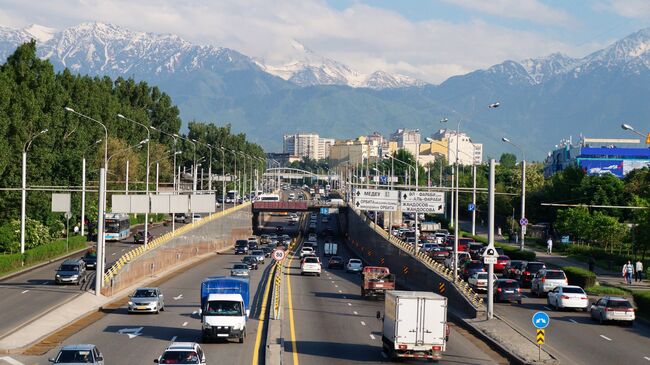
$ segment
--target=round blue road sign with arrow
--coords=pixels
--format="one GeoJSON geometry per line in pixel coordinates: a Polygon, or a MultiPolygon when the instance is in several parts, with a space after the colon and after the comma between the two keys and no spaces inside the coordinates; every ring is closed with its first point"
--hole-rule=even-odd
{"type": "Polygon", "coordinates": [[[534,326],[538,329],[542,329],[546,328],[549,324],[550,319],[548,315],[544,312],[540,311],[535,313],[532,317],[532,322],[534,326]]]}

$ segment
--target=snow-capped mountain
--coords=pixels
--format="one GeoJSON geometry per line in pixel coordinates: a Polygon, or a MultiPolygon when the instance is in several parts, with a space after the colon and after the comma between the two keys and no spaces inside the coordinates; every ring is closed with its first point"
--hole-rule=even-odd
{"type": "Polygon", "coordinates": [[[555,53],[546,57],[527,59],[520,62],[523,67],[526,71],[528,75],[532,80],[534,84],[542,83],[556,75],[566,73],[580,64],[580,60],[569,57],[560,53],[555,53]]]}
{"type": "Polygon", "coordinates": [[[357,87],[377,89],[410,87],[427,85],[424,82],[407,76],[388,73],[380,70],[368,75],[353,70],[346,65],[334,60],[317,54],[299,42],[292,40],[291,45],[294,52],[291,60],[281,65],[272,65],[258,59],[258,65],[268,72],[300,86],[327,85],[345,85],[353,87],[357,87]]]}

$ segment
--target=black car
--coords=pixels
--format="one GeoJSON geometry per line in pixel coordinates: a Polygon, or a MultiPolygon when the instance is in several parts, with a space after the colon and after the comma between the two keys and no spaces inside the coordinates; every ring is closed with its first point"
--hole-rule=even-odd
{"type": "Polygon", "coordinates": [[[477,260],[473,260],[465,262],[464,267],[462,273],[463,279],[466,280],[473,274],[477,272],[483,272],[485,271],[484,266],[482,262],[477,260]]]}
{"type": "Polygon", "coordinates": [[[256,257],[254,256],[245,256],[241,261],[242,263],[246,263],[248,266],[250,271],[251,270],[257,270],[258,268],[258,261],[256,257]]]}
{"type": "Polygon", "coordinates": [[[510,302],[515,301],[519,304],[523,303],[522,302],[522,295],[520,286],[518,281],[511,279],[500,279],[495,282],[494,293],[494,300],[497,302],[507,301],[510,302]]]}
{"type": "Polygon", "coordinates": [[[519,277],[517,278],[520,282],[522,287],[530,287],[533,278],[538,271],[547,268],[543,262],[527,262],[525,266],[521,270],[519,277]]]}
{"type": "Polygon", "coordinates": [[[85,253],[85,255],[81,258],[84,263],[85,263],[86,267],[86,269],[96,269],[97,261],[97,252],[93,250],[85,253]]]}
{"type": "MultiPolygon", "coordinates": [[[[144,236],[145,238],[144,231],[145,230],[139,230],[134,234],[134,238],[133,242],[139,244],[143,244],[145,243],[144,236]]],[[[150,231],[147,231],[147,242],[151,242],[154,238],[150,231]]]]}
{"type": "Polygon", "coordinates": [[[338,269],[343,269],[344,267],[344,263],[342,257],[338,256],[333,256],[329,259],[328,264],[328,268],[331,269],[337,268],[338,269]]]}
{"type": "Polygon", "coordinates": [[[247,254],[249,250],[248,245],[248,241],[246,240],[237,240],[235,244],[235,254],[247,254]]]}
{"type": "Polygon", "coordinates": [[[510,260],[505,266],[502,272],[504,278],[517,279],[520,274],[521,274],[521,270],[526,266],[527,261],[519,260],[510,260]]]}
{"type": "Polygon", "coordinates": [[[468,247],[468,251],[470,255],[473,260],[479,260],[480,258],[480,250],[484,247],[482,243],[470,243],[468,247]]]}
{"type": "Polygon", "coordinates": [[[265,246],[261,247],[261,250],[264,251],[266,257],[270,257],[272,253],[275,250],[272,247],[268,246],[265,246]]]}

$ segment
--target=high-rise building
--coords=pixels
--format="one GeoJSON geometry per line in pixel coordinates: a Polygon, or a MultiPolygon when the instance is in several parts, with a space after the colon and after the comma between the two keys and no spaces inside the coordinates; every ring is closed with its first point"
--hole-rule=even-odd
{"type": "Polygon", "coordinates": [[[318,134],[308,133],[299,133],[295,134],[285,134],[283,137],[283,152],[293,156],[304,157],[317,160],[320,159],[327,158],[329,154],[329,147],[334,143],[333,139],[320,138],[318,134]]]}
{"type": "Polygon", "coordinates": [[[319,136],[318,145],[318,159],[324,159],[329,158],[331,146],[335,144],[335,139],[329,138],[320,138],[319,136]]]}
{"type": "Polygon", "coordinates": [[[421,135],[419,129],[414,130],[404,129],[398,129],[393,133],[391,135],[389,140],[397,142],[397,148],[407,150],[415,156],[417,154],[421,140],[421,135]]]}
{"type": "Polygon", "coordinates": [[[480,164],[482,161],[483,146],[479,143],[474,143],[468,135],[461,132],[458,136],[455,130],[441,129],[434,133],[433,133],[431,138],[447,145],[447,158],[450,165],[454,163],[456,159],[456,149],[458,149],[458,160],[460,165],[473,165],[480,164]]]}

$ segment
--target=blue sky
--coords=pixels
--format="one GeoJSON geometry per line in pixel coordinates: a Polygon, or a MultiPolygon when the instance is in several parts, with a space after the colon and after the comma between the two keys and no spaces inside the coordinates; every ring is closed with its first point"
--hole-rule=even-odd
{"type": "Polygon", "coordinates": [[[350,0],[191,0],[50,0],[46,1],[0,0],[0,25],[19,29],[34,23],[58,29],[74,26],[83,22],[102,21],[138,31],[176,34],[194,43],[228,47],[277,66],[301,60],[306,57],[301,44],[313,51],[312,58],[326,57],[343,63],[358,72],[367,74],[379,70],[411,76],[431,83],[439,83],[451,76],[486,68],[504,61],[539,57],[558,52],[574,57],[582,57],[638,30],[650,26],[650,0],[380,0],[372,1],[350,0]]]}

